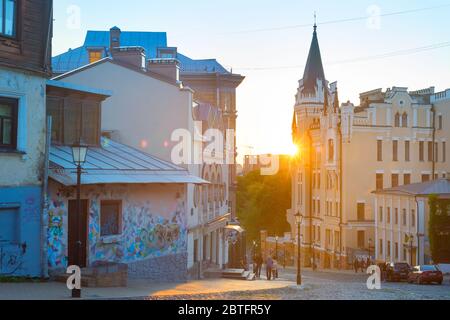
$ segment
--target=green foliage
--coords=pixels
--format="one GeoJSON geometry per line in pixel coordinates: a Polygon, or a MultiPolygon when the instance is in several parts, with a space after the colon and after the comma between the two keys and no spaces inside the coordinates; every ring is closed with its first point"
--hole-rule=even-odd
{"type": "Polygon", "coordinates": [[[434,263],[448,263],[450,260],[450,237],[449,233],[450,229],[450,221],[449,212],[450,200],[441,200],[435,195],[431,195],[429,198],[430,213],[429,222],[429,236],[431,256],[434,263]]]}
{"type": "Polygon", "coordinates": [[[36,283],[45,282],[45,280],[39,278],[23,277],[4,276],[0,276],[0,283],[36,283]]]}
{"type": "Polygon", "coordinates": [[[247,241],[260,240],[260,230],[266,230],[271,234],[282,235],[286,232],[291,231],[286,219],[286,211],[291,207],[291,179],[288,169],[281,170],[277,175],[267,176],[262,176],[259,171],[254,171],[243,177],[238,177],[237,206],[237,215],[247,233],[247,241]]]}

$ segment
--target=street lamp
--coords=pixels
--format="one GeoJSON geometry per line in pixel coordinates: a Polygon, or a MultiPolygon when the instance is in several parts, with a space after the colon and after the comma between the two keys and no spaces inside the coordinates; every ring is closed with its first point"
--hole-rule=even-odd
{"type": "Polygon", "coordinates": [[[301,285],[302,283],[301,270],[301,248],[300,250],[301,243],[300,239],[301,225],[303,220],[303,216],[299,213],[301,212],[296,212],[298,213],[294,216],[297,224],[298,229],[297,238],[297,251],[298,249],[297,258],[297,285],[301,285]]]}
{"type": "MultiPolygon", "coordinates": [[[[81,266],[81,247],[83,242],[81,240],[81,184],[82,165],[86,162],[88,147],[80,142],[78,142],[72,146],[72,153],[73,161],[77,168],[77,194],[76,209],[77,207],[76,224],[77,229],[76,236],[76,243],[75,262],[77,266],[81,266]]],[[[81,289],[74,288],[72,291],[72,298],[81,298],[81,289]]]]}
{"type": "Polygon", "coordinates": [[[275,258],[278,263],[278,242],[279,238],[277,235],[275,238],[276,242],[275,251],[275,258]]]}

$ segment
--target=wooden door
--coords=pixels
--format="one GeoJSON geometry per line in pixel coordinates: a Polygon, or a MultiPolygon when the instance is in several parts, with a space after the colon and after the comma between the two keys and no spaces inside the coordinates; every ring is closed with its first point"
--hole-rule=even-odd
{"type": "Polygon", "coordinates": [[[88,223],[88,200],[81,200],[81,220],[78,220],[77,204],[77,200],[69,200],[69,207],[68,242],[68,251],[69,265],[77,265],[77,233],[80,229],[80,239],[81,245],[80,254],[81,254],[79,267],[83,268],[87,266],[87,255],[88,223]],[[79,222],[79,229],[77,223],[79,222]]]}

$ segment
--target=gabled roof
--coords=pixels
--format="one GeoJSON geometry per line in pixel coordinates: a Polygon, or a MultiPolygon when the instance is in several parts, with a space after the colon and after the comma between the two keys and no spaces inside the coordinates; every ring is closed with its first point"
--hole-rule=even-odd
{"type": "MultiPolygon", "coordinates": [[[[88,31],[83,46],[68,51],[52,58],[52,64],[53,72],[57,74],[65,73],[89,64],[89,57],[88,48],[94,48],[102,51],[102,58],[110,56],[109,48],[110,44],[110,31],[88,31]]],[[[147,59],[157,58],[157,48],[167,48],[167,34],[164,32],[132,32],[122,31],[120,35],[120,46],[139,46],[144,47],[147,59]]],[[[192,59],[182,54],[178,53],[177,58],[180,62],[181,73],[212,73],[229,74],[229,72],[219,63],[214,59],[204,59],[198,60],[192,59]]]]}
{"type": "MultiPolygon", "coordinates": [[[[83,166],[82,185],[105,184],[185,184],[189,183],[196,184],[208,184],[209,182],[192,175],[185,169],[128,146],[113,141],[106,138],[101,138],[101,147],[92,147],[88,149],[87,160],[83,166]]],[[[58,146],[52,145],[50,149],[50,177],[56,181],[66,186],[73,186],[77,184],[76,172],[76,168],[72,160],[71,148],[68,146],[58,146]]]]}
{"type": "Polygon", "coordinates": [[[317,26],[314,26],[314,30],[313,37],[305,69],[303,79],[304,93],[315,93],[315,88],[317,85],[317,80],[325,81],[325,76],[322,61],[320,49],[317,34],[317,26]]]}
{"type": "Polygon", "coordinates": [[[450,179],[440,179],[437,180],[420,183],[406,185],[380,190],[373,192],[376,194],[402,194],[414,196],[420,196],[437,195],[446,198],[450,197],[450,179]]]}

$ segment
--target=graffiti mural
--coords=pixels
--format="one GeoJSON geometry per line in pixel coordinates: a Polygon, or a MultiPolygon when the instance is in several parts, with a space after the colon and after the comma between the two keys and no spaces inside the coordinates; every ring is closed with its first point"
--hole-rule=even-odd
{"type": "MultiPolygon", "coordinates": [[[[92,187],[81,196],[85,199],[89,199],[88,246],[88,260],[90,265],[100,262],[112,262],[131,263],[150,258],[162,257],[167,255],[181,253],[187,251],[187,226],[183,198],[173,195],[170,201],[163,201],[159,199],[148,200],[143,197],[137,197],[133,192],[134,188],[92,187]],[[118,235],[103,237],[101,235],[100,209],[102,200],[122,200],[122,232],[118,235]]],[[[49,268],[59,268],[67,266],[67,210],[65,204],[67,200],[57,197],[57,201],[53,199],[49,214],[48,251],[49,268]]]]}
{"type": "Polygon", "coordinates": [[[0,275],[13,275],[22,269],[24,262],[24,257],[26,253],[27,247],[26,243],[19,245],[12,245],[0,246],[0,275]]]}
{"type": "Polygon", "coordinates": [[[63,202],[59,196],[57,199],[51,201],[50,206],[48,213],[48,220],[49,218],[47,235],[48,255],[48,264],[49,268],[67,267],[67,253],[66,249],[67,243],[67,233],[68,232],[64,233],[64,219],[67,219],[67,211],[63,202]]]}

